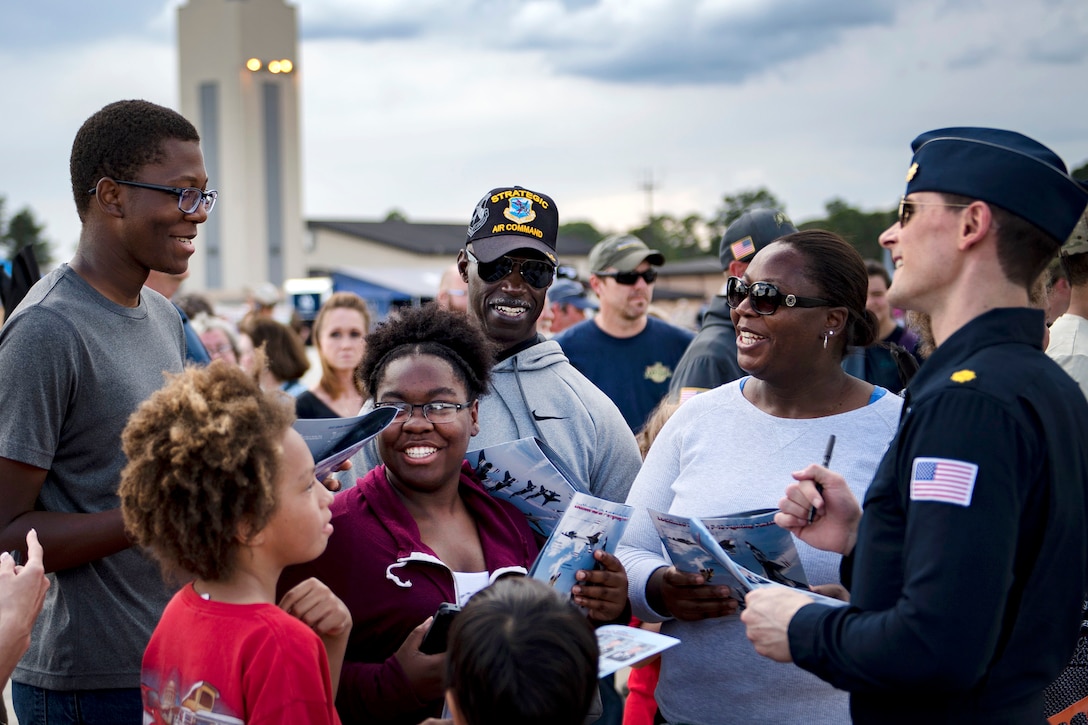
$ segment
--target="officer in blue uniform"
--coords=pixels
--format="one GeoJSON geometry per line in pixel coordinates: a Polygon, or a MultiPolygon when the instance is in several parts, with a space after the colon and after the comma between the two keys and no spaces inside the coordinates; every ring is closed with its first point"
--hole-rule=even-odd
{"type": "Polygon", "coordinates": [[[893,305],[930,314],[937,348],[909,385],[899,429],[865,497],[863,516],[845,491],[842,477],[814,464],[788,488],[778,521],[813,545],[847,554],[843,567],[851,580],[851,607],[836,608],[810,603],[796,592],[760,591],[749,595],[743,619],[759,653],[795,663],[850,693],[854,723],[1043,723],[1043,691],[1065,665],[1077,639],[1088,576],[1088,405],[1076,384],[1042,352],[1043,312],[1028,308],[1028,290],[1085,213],[1088,195],[1068,174],[1062,161],[1047,148],[1017,133],[983,128],[948,128],[919,135],[898,222],[880,237],[897,267],[889,297],[893,305]],[[808,512],[814,505],[818,514],[810,526],[808,512]]]}

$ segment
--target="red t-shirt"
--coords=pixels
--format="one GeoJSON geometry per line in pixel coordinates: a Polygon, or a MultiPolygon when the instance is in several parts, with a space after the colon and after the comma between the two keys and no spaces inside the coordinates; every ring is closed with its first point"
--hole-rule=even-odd
{"type": "Polygon", "coordinates": [[[322,641],[308,626],[271,604],[238,605],[202,599],[188,583],[169,602],[154,632],[143,657],[141,684],[145,714],[155,723],[196,722],[191,714],[187,720],[182,713],[212,713],[216,723],[244,723],[251,725],[277,723],[340,724],[333,701],[327,655],[322,641]]]}

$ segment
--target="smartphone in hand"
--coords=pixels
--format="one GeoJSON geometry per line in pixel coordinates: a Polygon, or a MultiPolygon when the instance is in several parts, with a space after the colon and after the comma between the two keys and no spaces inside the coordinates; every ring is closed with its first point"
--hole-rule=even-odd
{"type": "Polygon", "coordinates": [[[434,654],[446,652],[449,630],[456,615],[460,613],[461,609],[458,605],[446,602],[440,605],[434,616],[431,626],[425,634],[418,651],[428,654],[434,654]]]}

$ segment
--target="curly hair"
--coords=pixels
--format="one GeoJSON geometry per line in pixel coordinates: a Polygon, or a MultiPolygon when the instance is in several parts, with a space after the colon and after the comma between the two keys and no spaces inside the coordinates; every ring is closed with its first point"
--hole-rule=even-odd
{"type": "Polygon", "coordinates": [[[277,391],[263,392],[256,380],[226,361],[215,361],[206,367],[189,367],[183,373],[171,376],[166,385],[142,404],[130,418],[121,439],[128,462],[122,473],[119,493],[124,524],[137,543],[151,550],[168,577],[191,576],[213,581],[229,577],[235,569],[239,536],[261,530],[275,509],[275,482],[281,467],[283,435],[295,419],[293,401],[277,391]]]}
{"type": "Polygon", "coordinates": [[[830,301],[831,305],[845,307],[849,313],[844,332],[846,343],[843,347],[843,356],[846,352],[846,346],[867,346],[877,339],[878,323],[874,314],[866,308],[869,275],[863,259],[857,250],[840,236],[832,232],[818,229],[810,229],[789,234],[776,241],[795,248],[803,257],[807,276],[816,284],[820,291],[820,297],[830,301]]]}
{"type": "Polygon", "coordinates": [[[200,141],[199,133],[190,122],[174,110],[143,100],[124,100],[108,104],[86,120],[77,133],[73,143],[70,160],[70,170],[72,189],[79,218],[83,221],[91,199],[89,192],[104,177],[125,180],[135,180],[143,167],[165,159],[163,144],[167,140],[200,141]]]}
{"type": "Polygon", "coordinates": [[[376,392],[385,369],[391,362],[404,357],[426,354],[434,355],[449,362],[472,400],[486,393],[496,348],[478,325],[464,314],[438,308],[433,302],[421,307],[405,309],[378,326],[367,338],[367,351],[357,371],[357,378],[372,397],[376,392]]]}
{"type": "MultiPolygon", "coordinates": [[[[320,385],[331,397],[337,398],[344,393],[334,371],[329,364],[320,348],[320,336],[328,313],[336,309],[347,309],[354,310],[360,313],[362,317],[364,334],[369,331],[370,323],[370,313],[366,302],[357,294],[350,292],[337,292],[332,295],[321,306],[314,320],[312,331],[312,340],[318,350],[322,373],[320,385]]],[[[355,379],[355,386],[360,394],[364,393],[360,381],[355,379]]]]}

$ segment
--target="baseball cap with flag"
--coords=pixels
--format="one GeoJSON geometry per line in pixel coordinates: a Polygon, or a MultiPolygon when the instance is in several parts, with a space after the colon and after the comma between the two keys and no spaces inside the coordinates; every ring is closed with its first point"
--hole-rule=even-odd
{"type": "Polygon", "coordinates": [[[727,270],[731,261],[749,262],[756,252],[782,236],[798,231],[784,212],[776,209],[754,209],[743,214],[730,224],[723,235],[720,245],[720,261],[723,270],[727,270]]]}

